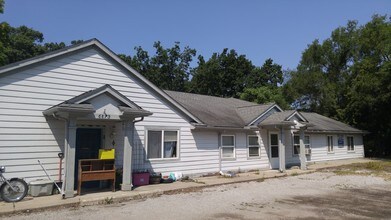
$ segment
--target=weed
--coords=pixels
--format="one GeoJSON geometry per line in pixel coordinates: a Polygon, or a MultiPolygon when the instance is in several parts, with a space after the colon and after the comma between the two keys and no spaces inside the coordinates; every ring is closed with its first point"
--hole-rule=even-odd
{"type": "Polygon", "coordinates": [[[108,198],[110,197],[106,197],[104,201],[104,204],[113,204],[114,200],[113,202],[113,197],[108,198]]]}
{"type": "Polygon", "coordinates": [[[365,164],[365,168],[371,170],[380,171],[384,169],[384,167],[382,163],[380,162],[369,162],[365,164]]]}
{"type": "Polygon", "coordinates": [[[290,175],[293,176],[297,176],[300,175],[296,172],[294,172],[290,175]]]}
{"type": "Polygon", "coordinates": [[[197,180],[193,181],[196,183],[203,184],[207,184],[205,182],[197,180]]]}

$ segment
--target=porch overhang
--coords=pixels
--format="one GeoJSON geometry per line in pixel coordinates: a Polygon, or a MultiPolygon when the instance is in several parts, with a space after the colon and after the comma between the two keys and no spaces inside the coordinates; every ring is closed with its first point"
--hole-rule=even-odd
{"type": "Polygon", "coordinates": [[[134,123],[141,121],[147,116],[152,115],[152,112],[145,110],[114,89],[109,85],[105,85],[94,90],[89,91],[61,103],[43,111],[43,115],[48,118],[52,118],[65,121],[64,134],[64,147],[65,175],[63,187],[64,198],[74,197],[74,177],[76,154],[76,133],[79,122],[92,121],[100,123],[105,123],[122,122],[123,136],[123,177],[122,190],[132,190],[132,180],[131,176],[132,168],[132,155],[133,135],[134,123]],[[141,118],[141,120],[134,120],[137,118],[141,118]]]}

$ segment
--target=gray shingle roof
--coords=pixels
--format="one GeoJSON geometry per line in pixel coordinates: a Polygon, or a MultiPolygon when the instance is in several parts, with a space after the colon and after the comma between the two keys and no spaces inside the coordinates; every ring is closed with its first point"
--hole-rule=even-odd
{"type": "Polygon", "coordinates": [[[365,133],[365,131],[360,130],[341,122],[324,116],[316,113],[303,112],[299,112],[314,126],[308,128],[307,130],[310,131],[329,131],[343,133],[365,133]]]}
{"type": "MultiPolygon", "coordinates": [[[[171,91],[165,91],[168,95],[190,112],[208,126],[213,127],[221,127],[242,128],[246,126],[256,118],[276,104],[273,103],[261,105],[254,103],[233,98],[225,98],[203,95],[171,91]]],[[[314,113],[298,112],[312,126],[306,130],[315,132],[319,131],[324,132],[357,133],[363,133],[365,132],[330,118],[314,113]]],[[[294,123],[286,119],[297,111],[293,110],[289,110],[281,112],[273,113],[261,122],[260,125],[265,125],[284,124],[289,125],[294,123]]]]}
{"type": "Polygon", "coordinates": [[[202,122],[208,126],[217,127],[229,127],[242,128],[248,125],[251,121],[275,104],[260,105],[255,103],[233,98],[223,98],[219,97],[172,91],[165,91],[167,94],[202,121],[202,122]]]}
{"type": "Polygon", "coordinates": [[[285,110],[287,111],[279,112],[275,113],[269,116],[264,120],[259,124],[261,125],[268,125],[281,124],[283,122],[290,122],[286,120],[286,119],[296,111],[294,110],[285,110]]]}
{"type": "Polygon", "coordinates": [[[151,115],[152,113],[148,111],[143,109],[113,88],[107,84],[98,88],[83,93],[59,104],[55,105],[44,111],[44,115],[51,115],[56,112],[61,111],[76,111],[89,113],[94,111],[94,107],[89,103],[85,103],[82,101],[91,98],[104,92],[114,96],[117,100],[121,102],[121,106],[118,106],[125,116],[125,114],[134,115],[135,117],[139,117],[151,115]]]}

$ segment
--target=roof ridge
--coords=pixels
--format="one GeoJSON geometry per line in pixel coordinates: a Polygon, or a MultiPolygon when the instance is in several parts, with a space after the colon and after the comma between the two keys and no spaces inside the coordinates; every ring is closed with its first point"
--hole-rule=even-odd
{"type": "MultiPolygon", "coordinates": [[[[262,106],[273,105],[271,104],[253,104],[255,105],[241,106],[235,108],[245,108],[258,106],[262,106]]],[[[245,101],[247,100],[242,100],[245,101]]]]}

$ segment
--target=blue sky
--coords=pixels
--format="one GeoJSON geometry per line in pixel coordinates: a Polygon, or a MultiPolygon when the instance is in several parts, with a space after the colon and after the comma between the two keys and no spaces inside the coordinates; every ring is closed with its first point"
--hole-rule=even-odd
{"type": "Polygon", "coordinates": [[[165,47],[171,47],[175,41],[180,41],[182,46],[189,46],[196,49],[197,53],[207,58],[214,52],[221,52],[223,48],[235,49],[239,54],[245,54],[255,65],[261,65],[269,57],[283,66],[283,69],[294,69],[300,60],[301,54],[306,47],[315,39],[323,40],[330,36],[332,30],[340,26],[344,26],[348,20],[356,20],[361,24],[368,22],[373,14],[391,15],[391,0],[362,0],[284,1],[280,0],[272,1],[243,1],[221,0],[165,1],[85,0],[5,0],[5,13],[0,16],[0,21],[5,21],[14,26],[25,25],[33,28],[43,33],[46,42],[63,42],[70,43],[71,40],[97,38],[116,53],[134,54],[134,46],[141,46],[146,50],[153,52],[153,42],[160,40],[165,47]]]}

